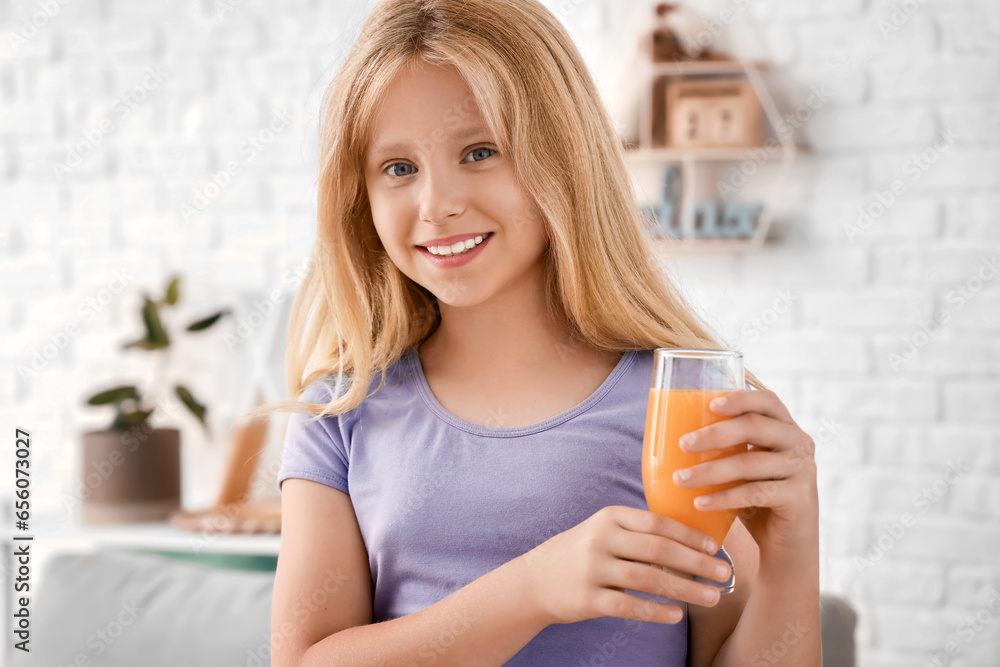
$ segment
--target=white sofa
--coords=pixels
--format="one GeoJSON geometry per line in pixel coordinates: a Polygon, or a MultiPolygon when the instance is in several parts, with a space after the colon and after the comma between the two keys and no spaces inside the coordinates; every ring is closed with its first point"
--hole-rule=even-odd
{"type": "MultiPolygon", "coordinates": [[[[270,665],[270,614],[274,573],[223,569],[154,554],[117,549],[92,552],[64,552],[47,559],[37,592],[32,601],[32,637],[30,654],[14,651],[11,667],[201,667],[261,667],[270,665]]],[[[824,667],[855,667],[854,637],[855,613],[843,599],[824,595],[822,611],[824,652],[824,667]]]]}

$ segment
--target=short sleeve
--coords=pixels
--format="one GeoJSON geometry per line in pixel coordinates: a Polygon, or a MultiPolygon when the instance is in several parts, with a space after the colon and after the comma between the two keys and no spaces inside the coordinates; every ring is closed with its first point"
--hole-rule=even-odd
{"type": "MultiPolygon", "coordinates": [[[[328,415],[320,417],[307,413],[291,413],[288,419],[281,459],[281,464],[276,481],[280,493],[283,480],[292,477],[315,481],[349,493],[348,478],[350,439],[349,419],[344,415],[328,415]]],[[[336,386],[334,381],[321,381],[311,385],[302,393],[301,400],[316,403],[328,403],[333,399],[336,386]]]]}

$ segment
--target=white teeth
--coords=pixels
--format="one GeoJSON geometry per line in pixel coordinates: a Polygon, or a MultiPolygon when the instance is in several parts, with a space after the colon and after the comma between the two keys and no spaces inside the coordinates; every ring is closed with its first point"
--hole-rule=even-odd
{"type": "Polygon", "coordinates": [[[480,235],[473,238],[458,242],[449,246],[428,246],[427,250],[433,254],[443,256],[449,256],[458,254],[462,254],[484,241],[485,235],[480,235]]]}

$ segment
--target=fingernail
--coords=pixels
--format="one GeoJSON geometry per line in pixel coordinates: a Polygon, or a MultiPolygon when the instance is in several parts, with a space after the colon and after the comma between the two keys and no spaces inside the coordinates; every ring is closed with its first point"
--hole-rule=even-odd
{"type": "Polygon", "coordinates": [[[708,498],[705,496],[698,496],[694,501],[695,505],[699,507],[705,507],[708,502],[708,498]]]}
{"type": "Polygon", "coordinates": [[[675,472],[675,480],[683,482],[687,480],[691,477],[691,473],[689,469],[680,469],[675,472]]]}
{"type": "Polygon", "coordinates": [[[715,399],[711,403],[711,407],[716,408],[723,407],[726,402],[726,397],[720,397],[715,399]]]}
{"type": "Polygon", "coordinates": [[[718,550],[717,546],[716,546],[714,541],[710,538],[706,538],[704,541],[703,548],[708,554],[715,554],[718,550]]]}
{"type": "Polygon", "coordinates": [[[716,589],[708,589],[704,590],[702,594],[704,601],[709,602],[713,601],[716,597],[717,593],[716,589]]]}
{"type": "Polygon", "coordinates": [[[728,580],[730,573],[728,566],[723,565],[719,565],[717,568],[717,578],[728,580]]]}
{"type": "Polygon", "coordinates": [[[689,448],[695,444],[697,437],[695,433],[688,433],[681,439],[681,443],[684,448],[689,448]]]}

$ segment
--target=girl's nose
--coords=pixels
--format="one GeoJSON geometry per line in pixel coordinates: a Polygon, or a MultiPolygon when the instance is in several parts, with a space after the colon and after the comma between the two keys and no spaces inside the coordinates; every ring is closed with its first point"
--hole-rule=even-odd
{"type": "Polygon", "coordinates": [[[459,215],[465,209],[465,196],[455,176],[450,177],[440,172],[433,173],[428,168],[424,173],[424,179],[419,196],[420,219],[430,223],[439,223],[451,216],[459,215]]]}

